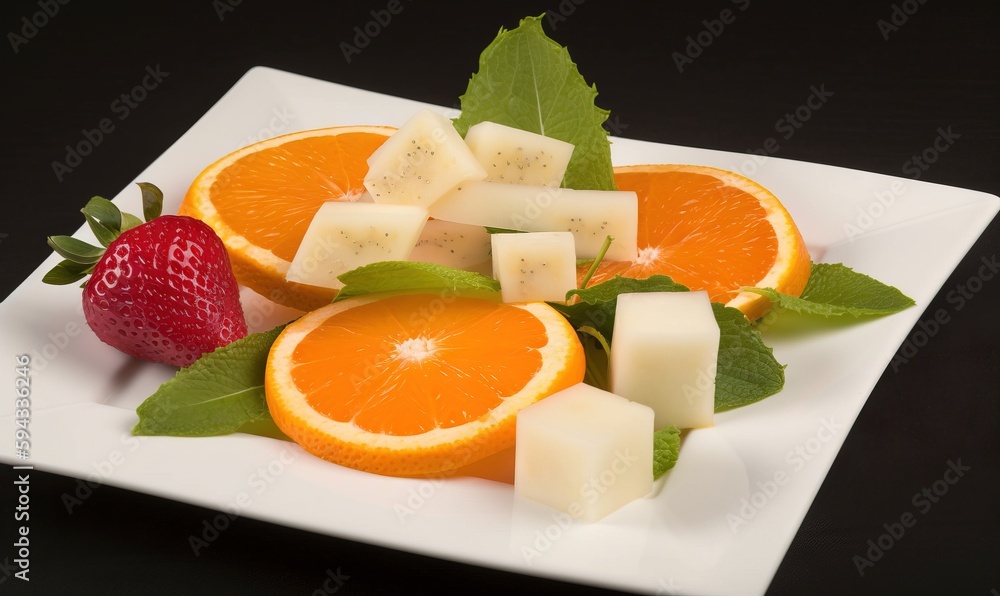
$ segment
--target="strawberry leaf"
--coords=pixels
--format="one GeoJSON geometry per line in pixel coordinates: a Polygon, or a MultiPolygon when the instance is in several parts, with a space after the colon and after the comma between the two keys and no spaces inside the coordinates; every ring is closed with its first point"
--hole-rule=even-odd
{"type": "Polygon", "coordinates": [[[120,235],[122,227],[122,215],[120,210],[110,201],[101,197],[95,196],[89,201],[85,207],[81,210],[96,238],[106,247],[120,235]]]}
{"type": "Polygon", "coordinates": [[[93,264],[86,264],[78,263],[68,260],[64,260],[57,265],[43,276],[42,282],[53,285],[67,285],[83,279],[93,271],[93,264]]]}
{"type": "MultiPolygon", "coordinates": [[[[143,225],[143,221],[133,215],[123,212],[112,202],[102,197],[93,196],[81,211],[94,235],[102,246],[98,247],[70,236],[61,235],[47,237],[47,243],[54,251],[65,259],[43,276],[43,282],[55,285],[66,285],[84,278],[92,272],[105,253],[105,249],[125,231],[143,225]]],[[[142,192],[144,214],[148,221],[159,216],[162,209],[162,193],[154,184],[138,183],[142,192]]]]}
{"type": "Polygon", "coordinates": [[[121,232],[137,227],[145,223],[140,219],[132,214],[123,212],[121,215],[122,219],[122,225],[121,232]]]}
{"type": "Polygon", "coordinates": [[[163,195],[161,190],[153,184],[144,182],[137,183],[141,190],[142,195],[143,215],[146,222],[150,221],[160,215],[162,211],[163,195]]]}
{"type": "Polygon", "coordinates": [[[97,247],[78,239],[68,236],[63,235],[61,236],[51,236],[47,239],[47,243],[54,251],[65,259],[74,263],[87,265],[91,265],[97,263],[105,252],[104,247],[97,247]]]}

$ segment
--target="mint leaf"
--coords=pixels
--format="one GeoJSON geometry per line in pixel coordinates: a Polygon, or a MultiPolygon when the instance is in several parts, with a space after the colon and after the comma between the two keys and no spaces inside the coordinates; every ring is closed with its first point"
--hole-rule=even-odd
{"type": "Polygon", "coordinates": [[[841,264],[814,263],[807,284],[800,297],[786,295],[769,288],[744,288],[744,290],[767,296],[777,308],[804,314],[823,316],[827,317],[849,315],[856,317],[894,314],[914,305],[914,301],[895,288],[841,264]]]}
{"type": "Polygon", "coordinates": [[[591,264],[580,284],[580,288],[585,289],[596,272],[606,253],[614,240],[613,236],[608,235],[591,264]]]}
{"type": "Polygon", "coordinates": [[[613,341],[613,328],[617,295],[624,293],[660,291],[688,291],[688,287],[675,283],[669,276],[655,275],[641,280],[618,276],[594,286],[580,290],[570,290],[566,297],[568,303],[574,296],[579,297],[579,302],[572,304],[553,302],[547,303],[566,317],[576,330],[586,326],[593,327],[609,342],[613,341]]]}
{"type": "Polygon", "coordinates": [[[674,426],[668,426],[655,432],[653,438],[653,476],[654,480],[659,479],[662,475],[673,467],[678,459],[680,447],[680,432],[678,428],[674,426]]]}
{"type": "Polygon", "coordinates": [[[585,362],[585,372],[584,383],[610,392],[609,365],[610,346],[603,335],[593,327],[583,326],[577,329],[580,340],[584,350],[585,362]]]}
{"type": "Polygon", "coordinates": [[[386,261],[363,266],[340,275],[338,279],[345,284],[335,298],[334,302],[360,295],[373,294],[428,292],[450,292],[456,295],[499,299],[500,286],[498,282],[481,274],[425,262],[397,261],[386,261]]]}
{"type": "Polygon", "coordinates": [[[784,365],[779,364],[773,355],[773,350],[764,344],[760,334],[739,310],[716,303],[712,303],[713,312],[720,329],[720,342],[717,365],[715,396],[715,411],[719,412],[753,403],[780,391],[784,383],[784,365]]]}
{"type": "MultiPolygon", "coordinates": [[[[764,344],[760,334],[739,310],[712,303],[713,312],[720,329],[720,343],[715,381],[715,410],[720,411],[750,404],[780,391],[784,383],[784,366],[777,362],[771,349],[764,344]]],[[[579,332],[588,327],[595,331],[613,347],[613,328],[618,294],[642,292],[688,291],[685,285],[675,283],[669,276],[657,275],[641,280],[617,276],[612,279],[583,290],[571,290],[566,297],[579,296],[580,302],[569,305],[552,302],[548,303],[565,316],[570,323],[579,332]]],[[[599,355],[597,346],[584,343],[588,373],[599,370],[601,360],[592,364],[590,359],[601,357],[606,361],[607,354],[599,355]]]]}
{"type": "Polygon", "coordinates": [[[522,19],[517,29],[500,31],[497,37],[480,55],[478,72],[471,77],[467,90],[461,97],[461,114],[455,121],[456,129],[464,136],[470,126],[483,121],[489,121],[533,132],[572,143],[575,148],[563,181],[564,188],[615,190],[608,134],[602,126],[610,112],[595,107],[596,87],[587,85],[566,49],[544,34],[540,16],[522,19]]]}
{"type": "Polygon", "coordinates": [[[204,355],[188,367],[178,371],[174,378],[166,382],[137,408],[139,421],[132,431],[133,435],[209,436],[235,432],[245,425],[269,419],[263,386],[266,360],[271,346],[285,325],[283,325],[266,332],[253,334],[204,355]]]}

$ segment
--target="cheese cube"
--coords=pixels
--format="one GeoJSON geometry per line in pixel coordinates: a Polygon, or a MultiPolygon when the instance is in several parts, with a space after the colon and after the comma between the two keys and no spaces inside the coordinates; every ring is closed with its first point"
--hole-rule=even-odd
{"type": "Polygon", "coordinates": [[[479,272],[489,276],[491,269],[491,236],[484,227],[432,219],[427,221],[408,260],[412,261],[432,263],[460,269],[479,272]]]}
{"type": "Polygon", "coordinates": [[[500,282],[502,301],[507,302],[555,301],[564,302],[567,291],[576,288],[576,259],[574,238],[570,232],[529,232],[525,233],[504,233],[492,234],[492,250],[493,276],[500,282]]]}
{"type": "Polygon", "coordinates": [[[547,505],[588,521],[596,521],[634,500],[646,496],[652,488],[653,413],[650,408],[586,384],[580,383],[556,393],[517,413],[515,467],[515,493],[521,497],[547,505]]]}
{"type": "Polygon", "coordinates": [[[464,140],[486,171],[488,181],[559,187],[574,151],[574,145],[551,137],[484,120],[470,127],[464,140]]]}
{"type": "Polygon", "coordinates": [[[706,291],[690,292],[659,292],[624,294],[618,296],[610,354],[609,371],[611,391],[626,398],[650,406],[656,413],[656,430],[672,424],[680,429],[713,426],[715,381],[720,334],[706,291]]]}
{"type": "Polygon", "coordinates": [[[448,117],[424,108],[396,130],[367,160],[369,168],[363,184],[376,203],[417,205],[426,208],[448,191],[463,181],[485,179],[486,172],[448,117]]]}
{"type": "Polygon", "coordinates": [[[427,210],[416,206],[333,201],[322,204],[311,222],[286,273],[286,279],[294,282],[335,289],[344,287],[336,276],[358,267],[380,261],[407,260],[427,220],[427,210]]]}
{"type": "Polygon", "coordinates": [[[571,231],[575,239],[577,259],[595,258],[609,234],[614,239],[604,258],[617,261],[629,261],[637,259],[638,201],[637,194],[633,191],[578,190],[543,186],[482,181],[467,181],[460,184],[443,196],[429,208],[431,217],[454,222],[525,231],[571,231]]]}

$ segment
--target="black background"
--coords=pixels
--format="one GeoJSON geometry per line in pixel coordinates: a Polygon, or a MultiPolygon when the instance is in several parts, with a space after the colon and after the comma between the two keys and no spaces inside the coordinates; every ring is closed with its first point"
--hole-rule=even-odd
{"type": "MultiPolygon", "coordinates": [[[[939,127],[950,128],[961,137],[921,176],[923,180],[999,194],[998,9],[994,3],[920,2],[814,3],[714,2],[516,2],[452,5],[402,1],[403,10],[348,64],[339,46],[388,2],[243,1],[220,15],[221,2],[151,3],[75,1],[66,4],[15,51],[8,36],[0,51],[3,67],[3,135],[0,178],[5,216],[0,218],[0,293],[5,297],[49,254],[44,236],[75,231],[82,222],[78,209],[93,194],[113,196],[192,125],[249,67],[264,65],[370,90],[455,107],[482,50],[502,27],[515,27],[520,17],[547,12],[566,16],[546,31],[570,50],[584,77],[599,87],[598,105],[611,110],[616,134],[630,138],[740,152],[758,148],[775,133],[775,121],[804,102],[814,84],[836,93],[792,138],[781,142],[780,156],[906,177],[904,163],[933,144],[939,127]],[[110,112],[110,102],[139,83],[148,65],[170,74],[75,170],[58,181],[51,164],[110,112]],[[680,73],[672,57],[727,7],[738,16],[680,73]],[[878,20],[890,21],[895,10],[899,29],[880,31],[878,20]]],[[[987,281],[960,312],[945,296],[980,271],[981,258],[996,257],[1000,226],[994,221],[929,305],[921,319],[944,307],[952,318],[898,373],[888,368],[863,409],[771,585],[770,593],[960,593],[987,596],[1000,594],[998,423],[998,354],[1000,281],[987,281]],[[861,577],[851,559],[909,510],[913,494],[942,478],[947,460],[959,459],[972,469],[861,577]]],[[[313,593],[331,568],[351,577],[338,593],[553,591],[590,594],[593,589],[442,561],[241,519],[196,559],[185,541],[213,511],[104,486],[69,516],[59,496],[76,488],[75,480],[37,472],[31,478],[31,585],[0,574],[0,591],[31,588],[38,593],[313,593]]],[[[5,465],[0,474],[0,561],[12,553],[13,474],[5,465]]],[[[0,10],[0,32],[21,34],[23,20],[43,11],[39,2],[7,1],[0,10]]]]}

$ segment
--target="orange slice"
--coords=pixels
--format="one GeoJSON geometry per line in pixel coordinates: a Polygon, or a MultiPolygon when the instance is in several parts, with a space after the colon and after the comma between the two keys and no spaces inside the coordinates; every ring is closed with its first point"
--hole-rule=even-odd
{"type": "Polygon", "coordinates": [[[318,129],[278,136],[240,149],[220,159],[201,172],[189,189],[178,212],[203,220],[217,232],[227,249],[237,281],[275,302],[302,310],[310,310],[329,303],[337,291],[286,281],[284,276],[310,222],[323,202],[357,200],[364,191],[363,180],[368,170],[367,159],[395,129],[390,127],[353,126],[318,129]]]}
{"type": "Polygon", "coordinates": [[[557,391],[583,381],[585,363],[582,348],[575,331],[559,313],[545,303],[505,304],[482,299],[416,294],[377,299],[360,298],[336,302],[307,314],[284,329],[273,345],[266,364],[265,387],[268,406],[277,426],[308,452],[341,465],[374,473],[403,476],[431,474],[460,468],[514,445],[516,412],[557,391]]]}
{"type": "MultiPolygon", "coordinates": [[[[657,274],[667,275],[694,290],[707,290],[712,301],[740,309],[750,320],[758,319],[771,309],[770,301],[763,296],[737,290],[742,287],[771,287],[782,293],[798,296],[804,288],[810,273],[811,261],[802,237],[788,212],[771,192],[750,179],[729,171],[698,165],[639,165],[615,167],[615,179],[619,189],[636,191],[639,199],[638,259],[630,262],[603,261],[588,286],[619,275],[641,279],[657,274]]],[[[578,281],[582,279],[590,265],[578,267],[578,281]]]]}

